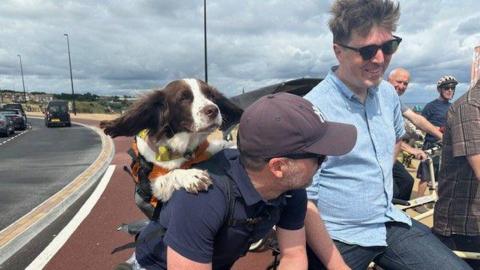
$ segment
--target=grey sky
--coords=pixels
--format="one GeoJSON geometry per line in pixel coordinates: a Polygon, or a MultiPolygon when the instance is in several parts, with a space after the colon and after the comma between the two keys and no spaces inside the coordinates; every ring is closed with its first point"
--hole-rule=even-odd
{"type": "MultiPolygon", "coordinates": [[[[158,1],[134,0],[104,1],[2,0],[0,6],[0,89],[22,90],[18,54],[22,56],[27,91],[70,92],[70,86],[65,32],[69,34],[75,87],[77,92],[115,95],[132,94],[163,85],[172,80],[187,77],[204,78],[203,37],[203,1],[166,0],[158,1]]],[[[331,1],[312,0],[286,1],[275,0],[259,1],[207,0],[209,82],[229,96],[281,81],[302,77],[324,77],[330,67],[336,63],[331,47],[331,35],[327,26],[328,12],[331,1]]],[[[480,14],[478,0],[441,1],[437,0],[411,1],[400,1],[402,14],[396,34],[403,38],[402,45],[390,64],[390,69],[401,66],[410,70],[413,76],[411,84],[404,98],[406,102],[424,102],[436,97],[435,82],[444,74],[454,75],[461,83],[457,89],[457,97],[466,90],[470,77],[470,70],[474,46],[480,45],[480,14]]]]}

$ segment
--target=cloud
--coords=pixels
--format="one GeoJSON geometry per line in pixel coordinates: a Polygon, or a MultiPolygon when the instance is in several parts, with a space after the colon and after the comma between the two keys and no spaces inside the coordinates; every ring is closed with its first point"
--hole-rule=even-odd
{"type": "MultiPolygon", "coordinates": [[[[21,90],[21,81],[17,54],[22,54],[26,85],[28,91],[70,92],[67,46],[64,32],[69,34],[75,90],[81,93],[92,92],[102,95],[120,95],[140,92],[157,87],[161,87],[172,80],[185,77],[204,78],[203,1],[179,1],[173,0],[151,1],[142,0],[136,1],[119,0],[102,1],[6,0],[0,2],[0,37],[2,44],[0,51],[0,88],[21,90]]],[[[281,81],[301,77],[324,77],[331,66],[337,63],[332,51],[331,35],[327,25],[331,1],[304,0],[300,1],[285,1],[275,0],[259,1],[207,0],[208,77],[210,82],[229,96],[281,81]]],[[[391,68],[402,66],[411,71],[413,80],[405,98],[422,100],[435,97],[434,83],[444,74],[453,74],[466,86],[469,80],[473,46],[480,45],[479,16],[475,0],[445,1],[426,0],[422,1],[400,1],[402,14],[397,32],[403,39],[400,49],[391,62],[391,68]]]]}
{"type": "Polygon", "coordinates": [[[478,23],[480,20],[480,15],[478,15],[469,18],[460,23],[457,28],[456,31],[459,35],[478,35],[480,32],[480,24],[478,23]]]}

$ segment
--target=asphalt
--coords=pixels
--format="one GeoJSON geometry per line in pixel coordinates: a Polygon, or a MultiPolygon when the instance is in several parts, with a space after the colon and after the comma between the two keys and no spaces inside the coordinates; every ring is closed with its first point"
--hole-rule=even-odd
{"type": "MultiPolygon", "coordinates": [[[[113,156],[114,151],[113,144],[110,138],[103,136],[99,129],[84,125],[92,134],[76,134],[75,129],[82,129],[79,122],[76,127],[56,131],[50,131],[48,137],[57,143],[48,143],[41,139],[40,132],[25,133],[24,137],[31,136],[25,145],[25,151],[0,151],[6,155],[18,152],[23,155],[16,160],[25,161],[26,156],[40,160],[47,160],[45,166],[53,166],[58,168],[65,167],[73,167],[65,170],[74,170],[74,179],[68,177],[68,184],[59,185],[59,190],[55,193],[56,183],[45,184],[52,192],[46,200],[45,199],[32,210],[21,217],[0,232],[0,269],[25,269],[7,262],[23,251],[25,246],[33,243],[33,239],[46,230],[73,205],[95,185],[107,168],[113,156]],[[95,159],[86,161],[78,153],[85,151],[92,151],[90,145],[96,143],[101,142],[101,152],[90,153],[95,159]],[[54,153],[64,160],[62,167],[48,156],[54,153]],[[77,153],[70,156],[66,155],[64,150],[70,150],[77,153]],[[85,137],[96,138],[92,141],[84,142],[85,137]],[[69,139],[74,139],[73,143],[61,144],[69,139]],[[51,147],[50,151],[41,151],[43,147],[51,147]],[[78,164],[85,164],[81,169],[76,168],[78,164]],[[53,136],[56,132],[63,135],[59,137],[53,136]],[[32,144],[31,140],[37,140],[38,144],[32,144]]],[[[33,166],[36,170],[25,176],[23,180],[28,182],[28,185],[37,185],[30,194],[21,194],[26,201],[28,195],[43,192],[41,188],[44,184],[45,179],[39,179],[35,182],[28,181],[43,173],[43,168],[33,166]]],[[[25,169],[14,171],[15,166],[10,168],[16,176],[21,176],[25,169]]],[[[19,194],[17,190],[10,190],[10,194],[19,194]]],[[[7,156],[8,160],[12,160],[13,156],[7,156]]],[[[16,146],[21,145],[20,141],[15,143],[16,146]]],[[[1,148],[8,147],[5,143],[1,148]]]]}
{"type": "Polygon", "coordinates": [[[78,175],[87,169],[89,165],[93,163],[101,151],[101,140],[93,130],[75,124],[70,128],[44,128],[42,119],[31,119],[32,129],[27,130],[11,141],[0,146],[0,213],[0,232],[13,222],[26,214],[32,209],[59,191],[74,179],[78,175]]]}

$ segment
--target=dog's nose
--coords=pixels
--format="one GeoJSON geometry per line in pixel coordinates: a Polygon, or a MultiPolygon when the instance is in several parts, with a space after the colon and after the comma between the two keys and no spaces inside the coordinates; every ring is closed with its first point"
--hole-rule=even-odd
{"type": "Polygon", "coordinates": [[[205,106],[202,111],[209,119],[213,119],[217,116],[219,111],[217,107],[213,105],[207,105],[209,106],[205,106]]]}

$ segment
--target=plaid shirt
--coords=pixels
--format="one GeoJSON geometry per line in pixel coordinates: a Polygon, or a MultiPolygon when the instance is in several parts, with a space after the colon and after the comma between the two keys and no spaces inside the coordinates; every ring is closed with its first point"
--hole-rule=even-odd
{"type": "Polygon", "coordinates": [[[447,236],[454,234],[470,236],[480,236],[480,181],[478,181],[466,157],[470,155],[480,154],[480,80],[475,86],[456,101],[450,108],[447,115],[447,124],[443,141],[442,163],[438,181],[439,187],[438,191],[439,199],[435,205],[434,218],[434,231],[442,235],[447,236]]]}

